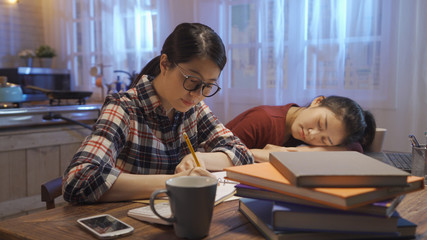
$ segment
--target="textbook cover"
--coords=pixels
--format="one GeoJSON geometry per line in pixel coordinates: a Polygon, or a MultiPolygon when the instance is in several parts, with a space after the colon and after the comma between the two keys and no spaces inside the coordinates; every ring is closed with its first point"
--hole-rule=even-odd
{"type": "Polygon", "coordinates": [[[302,187],[384,187],[405,186],[407,183],[407,178],[410,174],[395,167],[389,165],[369,156],[355,151],[325,151],[323,152],[276,152],[270,153],[270,163],[282,174],[288,179],[291,184],[302,187]]]}

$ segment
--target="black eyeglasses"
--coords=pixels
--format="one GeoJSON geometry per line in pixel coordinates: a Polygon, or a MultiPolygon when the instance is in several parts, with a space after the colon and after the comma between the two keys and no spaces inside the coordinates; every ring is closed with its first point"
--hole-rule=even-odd
{"type": "Polygon", "coordinates": [[[201,88],[202,90],[201,92],[203,96],[208,97],[210,97],[216,94],[221,88],[215,83],[207,83],[198,77],[184,74],[183,72],[183,68],[176,64],[174,65],[176,65],[183,76],[185,78],[183,84],[184,89],[188,91],[196,91],[201,88]]]}

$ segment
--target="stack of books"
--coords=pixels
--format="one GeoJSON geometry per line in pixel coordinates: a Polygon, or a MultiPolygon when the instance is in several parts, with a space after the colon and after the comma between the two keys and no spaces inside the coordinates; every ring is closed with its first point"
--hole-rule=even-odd
{"type": "Polygon", "coordinates": [[[345,151],[341,152],[281,152],[270,154],[270,162],[230,167],[225,169],[227,178],[241,183],[236,186],[236,195],[240,197],[239,209],[268,239],[409,239],[414,238],[416,228],[415,224],[401,217],[395,209],[405,195],[424,188],[423,178],[411,176],[406,172],[383,163],[373,158],[357,152],[345,151]]]}

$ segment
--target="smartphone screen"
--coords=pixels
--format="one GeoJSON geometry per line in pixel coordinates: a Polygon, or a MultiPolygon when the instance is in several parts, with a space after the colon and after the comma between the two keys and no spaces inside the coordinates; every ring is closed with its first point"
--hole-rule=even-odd
{"type": "Polygon", "coordinates": [[[106,237],[117,236],[129,233],[133,231],[132,227],[109,215],[100,215],[81,219],[77,220],[81,224],[86,228],[90,230],[96,234],[100,237],[106,237]]]}

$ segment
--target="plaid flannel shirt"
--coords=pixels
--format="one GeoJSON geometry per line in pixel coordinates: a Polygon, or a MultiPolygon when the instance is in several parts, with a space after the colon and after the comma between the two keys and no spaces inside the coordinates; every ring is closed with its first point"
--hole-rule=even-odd
{"type": "Polygon", "coordinates": [[[149,77],[143,76],[142,81],[134,88],[122,93],[113,94],[107,97],[97,121],[91,134],[84,140],[64,174],[63,183],[63,196],[66,201],[75,203],[90,202],[95,202],[111,187],[121,172],[136,174],[173,174],[177,165],[190,152],[182,135],[183,131],[187,133],[195,149],[203,146],[204,150],[208,152],[223,152],[227,154],[235,165],[248,164],[253,163],[253,156],[244,144],[226,128],[218,120],[206,104],[202,101],[185,113],[176,112],[171,123],[153,87],[149,77]]]}

